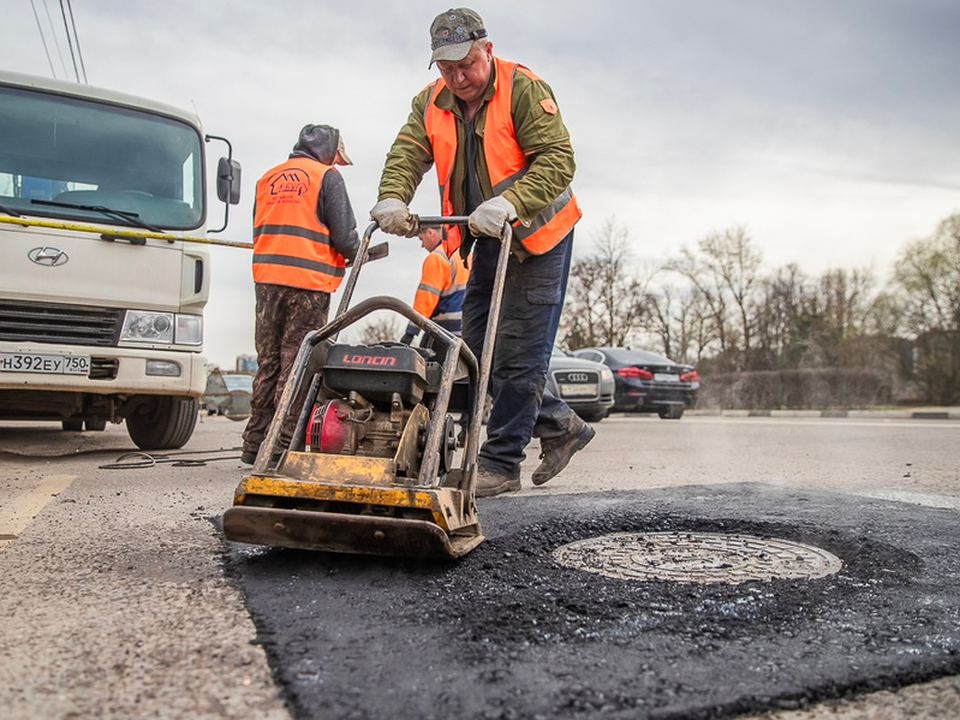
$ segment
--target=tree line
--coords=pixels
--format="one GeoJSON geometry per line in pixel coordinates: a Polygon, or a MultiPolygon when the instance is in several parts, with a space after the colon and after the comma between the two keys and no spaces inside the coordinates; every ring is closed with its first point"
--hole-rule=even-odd
{"type": "Polygon", "coordinates": [[[872,269],[830,269],[817,276],[805,273],[795,262],[767,271],[761,253],[744,227],[738,226],[709,234],[659,265],[638,267],[630,251],[628,230],[611,218],[594,235],[593,251],[573,261],[559,338],[569,348],[630,345],[658,352],[676,361],[696,365],[709,398],[712,384],[717,404],[757,404],[770,407],[852,405],[885,402],[960,404],[960,213],[945,218],[929,236],[904,245],[887,280],[881,284],[872,269]]]}

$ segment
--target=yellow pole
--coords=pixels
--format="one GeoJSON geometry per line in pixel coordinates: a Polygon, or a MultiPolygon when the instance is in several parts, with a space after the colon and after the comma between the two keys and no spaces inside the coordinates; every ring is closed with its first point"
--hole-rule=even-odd
{"type": "Polygon", "coordinates": [[[180,236],[169,234],[135,230],[122,230],[78,223],[72,223],[8,216],[0,216],[0,222],[28,227],[37,227],[103,234],[111,237],[128,238],[157,239],[171,241],[178,241],[250,249],[254,248],[252,243],[188,236],[180,236]]]}

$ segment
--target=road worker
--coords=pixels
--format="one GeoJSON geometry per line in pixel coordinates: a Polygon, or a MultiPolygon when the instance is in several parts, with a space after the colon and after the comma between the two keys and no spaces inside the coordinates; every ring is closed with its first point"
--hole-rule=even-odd
{"type": "MultiPolygon", "coordinates": [[[[461,310],[468,274],[463,259],[458,251],[448,252],[445,246],[446,228],[426,225],[420,229],[419,236],[422,246],[428,253],[422,264],[420,281],[414,298],[413,309],[457,336],[461,336],[461,310]]],[[[412,343],[420,329],[410,323],[401,341],[406,344],[412,343]]],[[[431,347],[430,337],[426,337],[420,342],[421,347],[431,347]]]]}
{"type": "MultiPolygon", "coordinates": [[[[241,462],[252,464],[265,437],[300,346],[306,334],[326,324],[330,305],[330,296],[339,286],[345,273],[345,265],[355,257],[359,244],[355,218],[343,179],[335,166],[352,164],[346,153],[341,135],[335,127],[309,124],[304,126],[288,159],[265,173],[257,182],[254,215],[253,275],[256,297],[255,345],[258,363],[251,399],[251,414],[243,435],[241,462]]],[[[289,442],[295,428],[296,417],[286,418],[280,443],[289,442]]]]}
{"type": "Polygon", "coordinates": [[[551,87],[526,67],[495,56],[481,17],[471,9],[457,8],[440,13],[430,26],[431,66],[436,62],[441,76],[415,96],[410,114],[389,151],[371,216],[386,233],[412,237],[418,234],[418,223],[407,207],[426,171],[436,165],[443,215],[470,216],[467,228],[452,228],[450,246],[473,252],[462,310],[463,339],[479,358],[482,352],[503,223],[513,224],[513,241],[502,302],[502,310],[489,388],[493,398],[486,439],[480,450],[477,495],[487,497],[519,489],[524,450],[533,435],[539,437],[542,461],[532,476],[534,485],[550,481],[596,433],[562,401],[545,389],[546,374],[563,303],[572,250],[573,227],[582,214],[570,187],[575,168],[573,148],[551,87]]]}

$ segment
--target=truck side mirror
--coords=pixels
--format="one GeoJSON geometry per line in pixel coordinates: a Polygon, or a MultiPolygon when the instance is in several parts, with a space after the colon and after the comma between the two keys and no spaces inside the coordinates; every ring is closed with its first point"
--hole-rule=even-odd
{"type": "Polygon", "coordinates": [[[240,164],[236,161],[225,157],[221,157],[218,164],[217,181],[217,193],[220,201],[231,204],[238,204],[240,200],[241,180],[241,169],[240,164]]]}

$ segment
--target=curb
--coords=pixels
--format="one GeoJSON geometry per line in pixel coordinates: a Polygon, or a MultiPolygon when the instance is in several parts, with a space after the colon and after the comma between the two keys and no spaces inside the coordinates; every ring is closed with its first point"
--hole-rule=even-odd
{"type": "Polygon", "coordinates": [[[906,409],[876,410],[835,409],[819,410],[769,410],[765,409],[747,410],[728,410],[711,408],[687,410],[686,414],[693,416],[714,417],[759,417],[782,418],[842,418],[859,419],[874,418],[897,419],[942,420],[960,420],[960,407],[950,407],[948,408],[927,408],[914,410],[906,409]]]}

